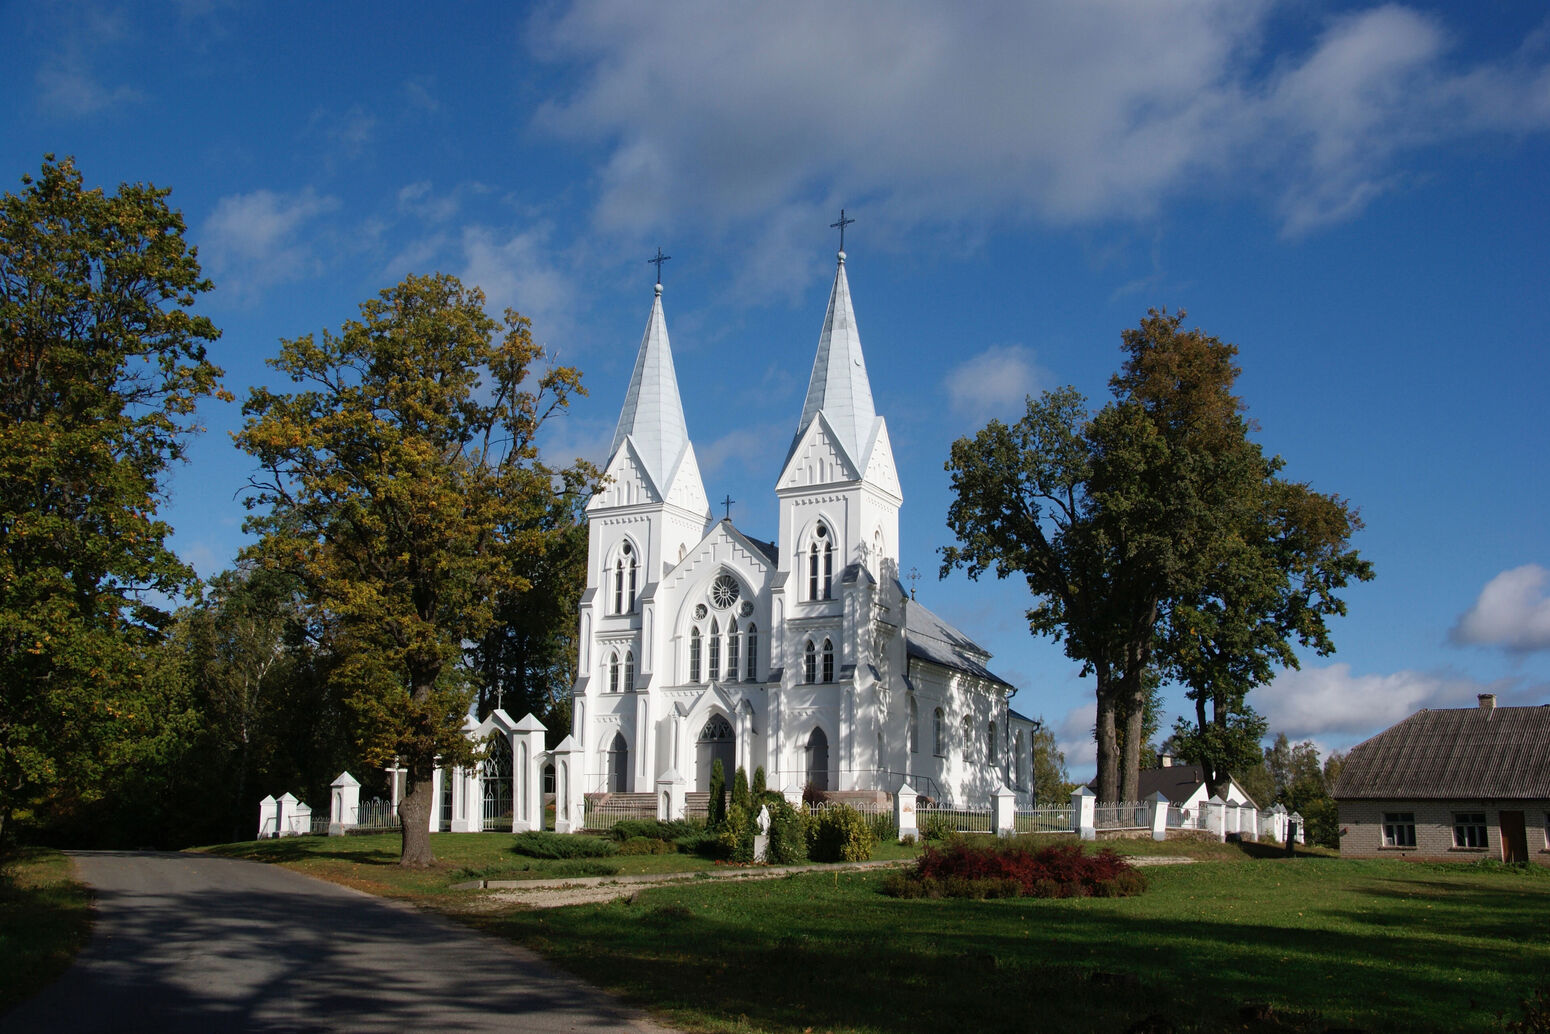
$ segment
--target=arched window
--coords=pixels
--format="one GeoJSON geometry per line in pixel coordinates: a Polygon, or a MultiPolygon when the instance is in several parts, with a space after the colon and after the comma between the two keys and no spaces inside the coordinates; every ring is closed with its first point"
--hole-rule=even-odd
{"type": "Polygon", "coordinates": [[[834,650],[831,640],[827,638],[823,641],[822,652],[822,682],[827,683],[834,682],[834,650]]]}
{"type": "Polygon", "coordinates": [[[747,646],[745,662],[745,677],[747,681],[757,681],[757,675],[758,635],[756,625],[750,624],[747,633],[747,646]]]}
{"type": "Polygon", "coordinates": [[[998,737],[997,723],[993,720],[987,724],[987,763],[993,765],[999,764],[998,737]]]}
{"type": "Polygon", "coordinates": [[[1014,785],[1018,788],[1024,787],[1023,772],[1023,739],[1022,732],[1018,731],[1014,737],[1012,764],[1014,785]]]}
{"type": "Polygon", "coordinates": [[[962,721],[962,739],[963,759],[966,763],[971,760],[973,733],[973,725],[971,716],[965,715],[962,721]]]}
{"type": "Polygon", "coordinates": [[[946,753],[945,727],[944,714],[940,707],[934,710],[934,755],[945,757],[946,753]]]}
{"type": "Polygon", "coordinates": [[[631,543],[625,541],[620,548],[620,555],[613,566],[613,585],[612,612],[617,615],[632,613],[637,590],[638,572],[638,561],[631,543]]]}
{"type": "Polygon", "coordinates": [[[826,538],[824,542],[823,551],[823,599],[830,599],[833,575],[834,549],[832,540],[826,538]]]}
{"type": "Polygon", "coordinates": [[[870,569],[874,577],[880,581],[883,575],[882,559],[883,555],[883,541],[882,530],[879,528],[874,531],[872,558],[870,569]]]}
{"type": "Polygon", "coordinates": [[[610,652],[608,668],[609,690],[610,693],[617,693],[619,689],[620,666],[617,652],[610,652]]]}
{"type": "Polygon", "coordinates": [[[818,542],[816,540],[810,545],[808,560],[808,592],[807,597],[810,601],[819,599],[819,576],[820,554],[818,542]]]}
{"type": "Polygon", "coordinates": [[[613,614],[624,614],[625,561],[622,557],[616,561],[614,576],[613,614]]]}
{"type": "Polygon", "coordinates": [[[829,788],[828,772],[829,766],[829,751],[827,737],[821,727],[815,727],[809,738],[806,749],[807,761],[807,783],[815,789],[826,792],[829,788]]]}
{"type": "Polygon", "coordinates": [[[625,657],[625,663],[622,689],[626,692],[631,692],[635,688],[633,687],[635,668],[633,654],[633,650],[627,650],[625,657]]]}
{"type": "Polygon", "coordinates": [[[625,613],[633,612],[637,589],[638,563],[630,544],[626,543],[623,548],[627,562],[627,591],[625,613]]]}
{"type": "Polygon", "coordinates": [[[813,532],[813,539],[807,550],[807,600],[812,601],[831,599],[831,586],[833,574],[834,552],[833,538],[826,524],[819,522],[813,532]]]}
{"type": "Polygon", "coordinates": [[[713,618],[710,626],[708,643],[709,665],[709,680],[714,681],[720,680],[721,675],[720,665],[721,645],[718,622],[713,618]]]}
{"type": "Polygon", "coordinates": [[[811,639],[805,642],[803,666],[804,683],[811,684],[816,681],[816,649],[811,639]]]}
{"type": "Polygon", "coordinates": [[[918,705],[915,697],[912,692],[908,697],[908,724],[907,735],[908,751],[912,754],[918,752],[918,705]]]}
{"type": "Polygon", "coordinates": [[[701,635],[699,627],[692,628],[690,640],[689,669],[689,682],[694,683],[701,682],[701,635]]]}
{"type": "Polygon", "coordinates": [[[740,675],[739,652],[740,643],[736,618],[729,619],[727,638],[726,677],[727,681],[738,681],[740,675]]]}

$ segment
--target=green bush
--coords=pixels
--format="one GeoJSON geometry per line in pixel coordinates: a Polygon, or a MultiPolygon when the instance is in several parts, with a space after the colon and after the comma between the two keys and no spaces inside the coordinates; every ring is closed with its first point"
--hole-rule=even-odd
{"type": "Polygon", "coordinates": [[[947,816],[932,813],[925,816],[918,822],[918,831],[921,838],[927,842],[950,840],[956,833],[956,828],[954,820],[947,816]]]}
{"type": "Polygon", "coordinates": [[[618,853],[614,842],[591,836],[553,833],[545,831],[529,831],[514,836],[511,850],[515,853],[529,857],[552,859],[565,859],[604,857],[618,853]]]}
{"type": "Polygon", "coordinates": [[[670,821],[654,820],[626,819],[618,822],[608,830],[606,835],[613,840],[621,842],[636,838],[646,838],[669,842],[704,830],[703,822],[692,820],[676,820],[670,821]]]}
{"type": "Polygon", "coordinates": [[[850,806],[841,805],[823,810],[814,817],[808,840],[808,856],[815,861],[825,862],[844,861],[851,862],[869,860],[875,839],[867,818],[850,806]]]}
{"type": "Polygon", "coordinates": [[[807,860],[809,816],[782,798],[766,803],[770,814],[769,839],[765,859],[767,863],[777,865],[789,865],[800,864],[807,860]]]}
{"type": "Polygon", "coordinates": [[[709,787],[708,818],[707,827],[713,830],[720,826],[726,815],[725,789],[726,785],[725,770],[720,758],[713,759],[709,787]]]}
{"type": "Polygon", "coordinates": [[[727,808],[722,822],[716,831],[720,852],[717,856],[734,862],[747,863],[753,861],[753,840],[756,830],[755,817],[745,805],[734,804],[727,808]]]}
{"type": "Polygon", "coordinates": [[[618,854],[626,856],[654,855],[676,853],[677,847],[675,843],[670,841],[649,837],[636,836],[624,840],[618,844],[618,854]]]}

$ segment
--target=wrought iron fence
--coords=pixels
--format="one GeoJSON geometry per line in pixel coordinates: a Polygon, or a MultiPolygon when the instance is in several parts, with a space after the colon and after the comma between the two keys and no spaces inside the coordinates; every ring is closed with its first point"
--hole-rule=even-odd
{"type": "Polygon", "coordinates": [[[1151,822],[1151,804],[1143,801],[1124,801],[1098,804],[1095,809],[1094,820],[1094,828],[1101,829],[1148,828],[1151,822]]]}
{"type": "Polygon", "coordinates": [[[585,797],[583,803],[583,829],[600,831],[610,829],[621,820],[655,820],[658,816],[654,801],[649,803],[630,799],[622,800],[596,799],[585,797]]]}
{"type": "Polygon", "coordinates": [[[1026,809],[1018,809],[1014,814],[1014,831],[1018,834],[1069,832],[1073,831],[1072,808],[1069,804],[1045,804],[1026,809]]]}
{"type": "Polygon", "coordinates": [[[357,820],[354,829],[361,832],[387,831],[400,829],[401,820],[396,808],[388,801],[377,798],[360,803],[357,809],[357,820]]]}
{"type": "Polygon", "coordinates": [[[976,833],[994,833],[994,815],[992,809],[958,808],[935,805],[917,806],[917,826],[924,836],[932,836],[939,832],[976,833]]]}

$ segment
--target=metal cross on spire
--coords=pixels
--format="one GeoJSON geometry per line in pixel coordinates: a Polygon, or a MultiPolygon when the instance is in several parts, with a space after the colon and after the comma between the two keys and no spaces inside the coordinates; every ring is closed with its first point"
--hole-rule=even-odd
{"type": "Polygon", "coordinates": [[[845,227],[855,222],[855,219],[847,219],[845,215],[845,210],[842,208],[839,221],[830,224],[830,228],[838,228],[840,231],[840,251],[844,252],[844,235],[845,227]]]}
{"type": "Polygon", "coordinates": [[[671,256],[664,255],[660,247],[658,247],[654,258],[648,260],[648,264],[654,264],[657,268],[657,273],[656,282],[659,287],[661,284],[661,269],[662,263],[671,259],[671,256]]]}
{"type": "Polygon", "coordinates": [[[732,499],[729,495],[721,501],[725,508],[725,519],[730,520],[730,506],[737,501],[732,499]]]}

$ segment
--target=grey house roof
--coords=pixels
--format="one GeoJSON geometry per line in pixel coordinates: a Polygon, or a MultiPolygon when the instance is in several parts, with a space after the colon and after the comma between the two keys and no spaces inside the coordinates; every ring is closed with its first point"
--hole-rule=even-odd
{"type": "Polygon", "coordinates": [[[965,634],[949,624],[917,602],[910,601],[907,606],[906,629],[906,651],[909,658],[923,660],[978,677],[999,685],[1012,688],[1010,683],[991,672],[985,665],[990,655],[965,634]]]}
{"type": "Polygon", "coordinates": [[[1481,708],[1423,710],[1351,749],[1332,794],[1338,799],[1550,798],[1550,706],[1481,708]]]}
{"type": "Polygon", "coordinates": [[[875,406],[866,369],[846,274],[844,253],[840,251],[837,270],[800,420],[787,457],[788,463],[809,426],[821,411],[855,465],[861,468],[866,459],[865,450],[870,446],[876,420],[875,406]]]}
{"type": "MultiPolygon", "coordinates": [[[[1179,804],[1189,799],[1205,781],[1203,766],[1196,764],[1174,764],[1169,766],[1140,770],[1138,788],[1140,797],[1144,800],[1160,790],[1171,803],[1179,804]]],[[[1233,781],[1245,798],[1253,800],[1234,779],[1233,781]]]]}

